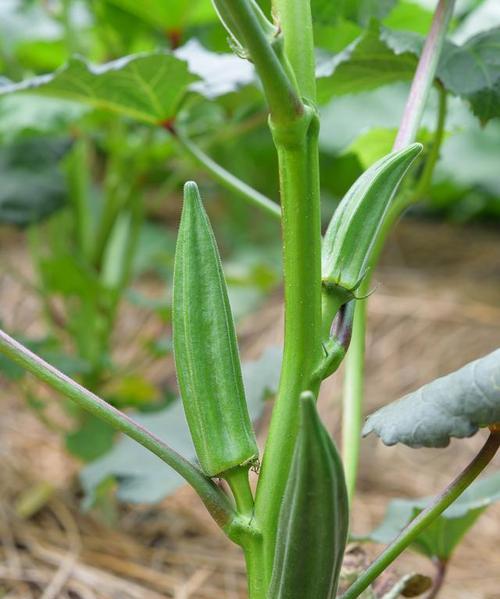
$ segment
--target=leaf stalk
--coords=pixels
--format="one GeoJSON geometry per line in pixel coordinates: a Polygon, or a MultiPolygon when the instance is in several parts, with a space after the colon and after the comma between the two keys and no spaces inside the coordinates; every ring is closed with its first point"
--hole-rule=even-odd
{"type": "Polygon", "coordinates": [[[195,163],[203,168],[220,184],[231,192],[235,194],[248,203],[262,210],[267,214],[278,220],[281,218],[281,210],[279,205],[241,180],[218,164],[189,139],[185,134],[177,129],[170,128],[169,130],[180,146],[186,155],[190,157],[195,163]]]}
{"type": "Polygon", "coordinates": [[[237,515],[228,498],[217,486],[190,462],[146,429],[129,417],[49,364],[0,329],[0,352],[33,374],[37,378],[75,402],[78,406],[111,425],[137,442],[157,456],[185,479],[195,490],[218,525],[230,536],[237,534],[238,522],[237,515]]]}
{"type": "Polygon", "coordinates": [[[500,433],[492,432],[479,452],[469,464],[432,502],[427,508],[420,513],[359,577],[344,594],[340,599],[354,599],[359,596],[415,539],[467,489],[492,460],[500,446],[500,433]]]}

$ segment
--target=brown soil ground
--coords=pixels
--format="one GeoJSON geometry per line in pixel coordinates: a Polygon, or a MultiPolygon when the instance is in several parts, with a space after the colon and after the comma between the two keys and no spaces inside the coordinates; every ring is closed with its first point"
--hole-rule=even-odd
{"type": "MultiPolygon", "coordinates": [[[[0,400],[0,599],[188,599],[237,599],[245,597],[244,567],[239,550],[223,539],[188,488],[156,506],[119,507],[118,520],[113,527],[79,511],[75,463],[65,454],[57,434],[49,432],[26,406],[17,389],[2,382],[0,400]],[[19,500],[37,501],[46,480],[56,488],[35,515],[25,520],[19,516],[19,500]]],[[[432,224],[403,223],[390,243],[377,276],[378,288],[370,300],[366,400],[367,412],[428,381],[500,346],[500,232],[432,224]]],[[[464,466],[485,439],[481,433],[471,440],[455,441],[445,450],[412,450],[402,447],[387,448],[374,438],[363,440],[359,492],[354,506],[353,531],[366,532],[379,521],[389,498],[422,496],[437,492],[464,466]]],[[[500,504],[486,512],[458,550],[450,566],[447,581],[440,595],[441,599],[500,599],[500,504]]],[[[1,318],[6,325],[33,334],[40,331],[40,310],[23,277],[30,278],[29,265],[20,239],[3,237],[0,282],[1,318]]],[[[240,328],[243,354],[255,358],[267,344],[279,342],[281,334],[281,298],[278,294],[240,328]]],[[[140,312],[126,313],[122,317],[116,342],[122,358],[139,327],[160,332],[160,323],[140,312]]],[[[341,375],[326,384],[320,407],[335,436],[339,437],[341,375]]],[[[432,564],[409,552],[396,563],[399,573],[418,571],[432,576],[432,564]]],[[[158,382],[172,382],[172,367],[160,366],[149,374],[158,382]]],[[[500,467],[500,455],[491,468],[500,467]]]]}

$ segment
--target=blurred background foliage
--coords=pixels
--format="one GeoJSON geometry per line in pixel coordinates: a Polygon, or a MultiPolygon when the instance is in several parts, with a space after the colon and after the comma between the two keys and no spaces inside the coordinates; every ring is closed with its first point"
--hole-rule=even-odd
{"type": "MultiPolygon", "coordinates": [[[[156,389],[144,371],[137,372],[113,358],[113,336],[120,307],[127,303],[155,312],[164,324],[164,338],[142,338],[137,342],[145,364],[163,360],[170,352],[170,287],[176,231],[181,205],[181,184],[187,179],[198,180],[224,257],[233,308],[239,319],[280,283],[280,236],[277,222],[235,197],[198,165],[171,131],[178,128],[222,166],[273,200],[278,198],[276,159],[268,129],[266,110],[249,65],[230,54],[226,33],[216,19],[210,0],[2,0],[0,7],[0,220],[4,231],[13,227],[21,230],[30,249],[34,275],[29,288],[37,295],[45,316],[45,333],[35,339],[22,339],[45,358],[121,408],[161,412],[175,396],[170,389],[156,389]],[[100,98],[97,77],[123,73],[127,69],[151,70],[150,81],[166,88],[141,90],[164,99],[171,93],[167,122],[148,122],[147,106],[139,119],[129,110],[109,110],[110,100],[100,98]],[[164,52],[174,56],[175,80],[155,72],[164,52]],[[149,277],[161,282],[164,292],[151,298],[135,283],[149,277]],[[98,65],[137,54],[129,63],[117,63],[106,71],[93,70],[74,56],[98,65]],[[21,94],[14,84],[28,80],[35,93],[21,94]],[[87,98],[80,102],[68,100],[77,93],[87,98]],[[55,77],[43,77],[60,68],[55,77]]],[[[364,169],[389,150],[400,119],[422,39],[428,29],[435,4],[432,0],[347,0],[335,3],[313,0],[322,104],[321,152],[323,213],[326,224],[339,200],[364,169]],[[373,63],[374,52],[380,52],[383,60],[373,63]]],[[[444,219],[461,223],[480,222],[497,227],[500,219],[500,113],[500,64],[495,56],[483,55],[493,87],[470,87],[467,45],[472,37],[500,26],[500,6],[497,0],[461,0],[452,24],[449,63],[441,69],[448,95],[442,147],[431,184],[417,187],[418,200],[409,211],[408,217],[444,219]]],[[[114,435],[105,425],[66,406],[74,424],[64,432],[68,450],[87,462],[109,451],[114,435]]],[[[432,148],[440,99],[439,84],[430,100],[419,137],[432,148]]],[[[45,403],[32,388],[26,392],[29,403],[44,419],[45,403]]],[[[23,373],[3,361],[0,366],[5,376],[17,381],[23,373]]],[[[121,81],[108,83],[119,96],[121,81]]],[[[140,95],[143,78],[134,84],[140,95]]],[[[262,1],[262,8],[269,13],[269,2],[262,1]]]]}

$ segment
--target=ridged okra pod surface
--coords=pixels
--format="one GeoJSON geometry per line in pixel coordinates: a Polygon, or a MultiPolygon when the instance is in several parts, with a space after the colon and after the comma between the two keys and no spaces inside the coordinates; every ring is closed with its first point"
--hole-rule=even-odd
{"type": "Polygon", "coordinates": [[[349,517],[348,499],[342,463],[332,439],[322,424],[317,411],[314,396],[308,391],[301,396],[301,423],[290,474],[280,512],[276,550],[268,599],[331,599],[335,598],[347,538],[349,517]]]}
{"type": "Polygon", "coordinates": [[[337,294],[342,303],[350,300],[366,273],[374,244],[400,184],[411,165],[422,149],[421,144],[415,143],[399,151],[391,153],[376,162],[360,176],[345,195],[335,212],[324,236],[322,250],[322,277],[324,292],[337,294]]]}
{"type": "Polygon", "coordinates": [[[184,189],[184,202],[175,255],[173,302],[173,339],[177,377],[187,420],[200,465],[207,476],[222,476],[224,472],[239,465],[248,464],[257,459],[258,450],[246,403],[235,331],[219,254],[214,235],[195,183],[187,182],[184,189]]]}

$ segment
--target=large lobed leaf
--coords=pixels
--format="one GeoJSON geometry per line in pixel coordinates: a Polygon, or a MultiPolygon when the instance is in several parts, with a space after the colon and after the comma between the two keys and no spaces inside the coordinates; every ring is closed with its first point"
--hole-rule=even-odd
{"type": "Polygon", "coordinates": [[[173,53],[162,51],[132,55],[98,66],[92,65],[78,55],[70,59],[67,64],[51,74],[39,76],[18,83],[4,82],[0,85],[0,95],[27,93],[74,101],[134,118],[152,124],[163,124],[175,116],[187,91],[193,91],[209,99],[213,99],[240,89],[254,81],[254,70],[252,65],[231,54],[215,53],[205,49],[197,40],[192,40],[173,53]]]}
{"type": "Polygon", "coordinates": [[[470,102],[474,114],[484,123],[493,118],[500,117],[500,26],[477,35],[468,40],[462,47],[449,44],[439,64],[438,77],[449,91],[466,99],[470,102]]]}
{"type": "Polygon", "coordinates": [[[422,44],[422,39],[415,34],[409,33],[395,35],[394,39],[386,34],[387,30],[383,30],[377,24],[373,24],[344,50],[335,56],[322,59],[317,70],[318,82],[318,96],[320,102],[325,102],[335,96],[372,90],[378,87],[399,81],[411,80],[415,72],[417,61],[416,54],[419,54],[422,44]]]}
{"type": "MultiPolygon", "coordinates": [[[[417,537],[412,547],[430,558],[449,559],[454,550],[466,533],[489,505],[500,500],[500,472],[491,476],[474,482],[454,503],[417,537]]],[[[403,529],[414,518],[429,504],[432,498],[423,498],[413,500],[395,499],[389,505],[384,518],[380,525],[363,539],[381,543],[390,543],[403,529]]]]}
{"type": "Polygon", "coordinates": [[[480,427],[500,422],[500,348],[485,357],[472,362],[457,371],[437,379],[400,399],[382,408],[368,417],[363,432],[365,436],[372,432],[378,435],[387,446],[402,443],[412,447],[444,447],[448,445],[451,437],[463,438],[472,436],[480,427]]]}
{"type": "MultiPolygon", "coordinates": [[[[340,53],[322,60],[318,69],[318,91],[320,101],[325,102],[334,96],[350,93],[359,93],[398,81],[410,80],[414,74],[418,58],[423,47],[424,37],[412,32],[391,30],[373,23],[359,37],[340,53]]],[[[450,93],[461,97],[470,102],[473,113],[484,123],[500,115],[500,26],[473,36],[462,45],[446,41],[437,70],[436,76],[450,93]]]]}
{"type": "Polygon", "coordinates": [[[174,114],[190,83],[196,81],[198,77],[190,73],[184,61],[166,52],[153,53],[127,56],[100,66],[93,66],[81,57],[72,57],[68,63],[52,74],[35,77],[19,83],[9,83],[0,87],[0,95],[18,92],[28,92],[86,103],[94,107],[120,113],[149,123],[158,124],[170,119],[174,114]]]}

